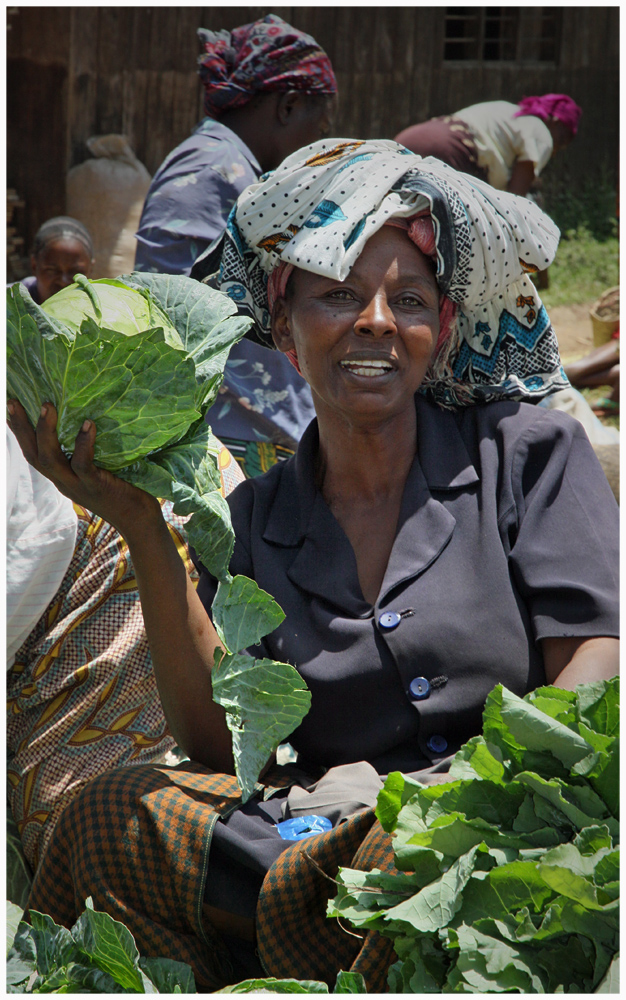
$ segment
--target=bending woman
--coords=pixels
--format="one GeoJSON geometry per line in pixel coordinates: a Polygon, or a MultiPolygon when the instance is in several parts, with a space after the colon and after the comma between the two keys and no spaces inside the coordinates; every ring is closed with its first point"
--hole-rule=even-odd
{"type": "Polygon", "coordinates": [[[561,94],[547,94],[541,96],[525,97],[517,104],[502,100],[478,103],[447,116],[439,117],[404,129],[394,139],[420,156],[434,156],[461,171],[485,180],[498,189],[526,196],[553,154],[567,146],[576,135],[582,110],[569,96],[561,94]]]}
{"type": "MultiPolygon", "coordinates": [[[[11,403],[11,423],[27,456],[67,494],[98,510],[125,535],[133,557],[160,694],[173,735],[193,760],[174,769],[143,767],[95,779],[60,818],[29,904],[70,925],[91,893],[95,906],[128,923],[143,953],[181,958],[193,965],[199,985],[209,990],[258,970],[254,945],[268,974],[332,980],[341,967],[364,972],[369,992],[384,990],[390,945],[370,932],[361,943],[323,916],[332,885],[307,867],[313,895],[304,894],[301,844],[282,840],[275,824],[319,779],[332,781],[336,766],[362,762],[369,775],[401,770],[431,781],[445,776],[451,754],[480,730],[485,696],[500,681],[520,696],[547,682],[566,687],[617,673],[616,504],[582,428],[566,415],[527,405],[565,383],[552,326],[526,273],[551,261],[559,234],[537,207],[465,178],[443,164],[416,159],[394,143],[328,140],[288,158],[270,177],[245,191],[231,217],[222,253],[221,285],[256,316],[259,338],[285,352],[311,386],[317,414],[293,459],[238,487],[229,499],[237,541],[230,572],[248,574],[274,595],[286,612],[286,620],[253,651],[295,663],[313,693],[310,713],[291,736],[301,773],[270,765],[256,797],[240,809],[224,712],[211,700],[211,667],[218,640],[208,614],[217,583],[203,569],[196,594],[171,543],[156,501],[92,465],[95,426],[87,419],[69,464],[56,443],[54,407],[46,405],[35,430],[16,401],[11,403]]],[[[393,865],[391,841],[376,822],[366,796],[347,819],[305,845],[332,877],[339,864],[362,869],[393,865]]]]}

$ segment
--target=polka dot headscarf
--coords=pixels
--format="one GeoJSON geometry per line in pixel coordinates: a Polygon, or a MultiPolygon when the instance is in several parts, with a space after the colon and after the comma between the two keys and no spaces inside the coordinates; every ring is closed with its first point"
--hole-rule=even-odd
{"type": "Polygon", "coordinates": [[[278,169],[247,188],[233,209],[221,247],[220,286],[254,320],[257,340],[271,347],[269,294],[275,296],[285,269],[269,280],[280,264],[297,267],[343,281],[371,235],[386,223],[402,224],[419,248],[435,261],[440,292],[440,318],[445,336],[440,336],[433,364],[421,389],[443,406],[452,407],[495,398],[533,399],[567,385],[553,329],[529,274],[548,266],[554,257],[560,234],[550,219],[528,200],[497,190],[430,157],[421,158],[394,142],[331,139],[317,142],[285,159],[278,169]]]}

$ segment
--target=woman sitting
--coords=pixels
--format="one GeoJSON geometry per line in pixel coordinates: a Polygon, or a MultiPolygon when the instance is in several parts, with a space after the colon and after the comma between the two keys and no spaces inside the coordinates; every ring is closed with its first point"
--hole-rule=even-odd
{"type": "MultiPolygon", "coordinates": [[[[286,611],[286,620],[253,651],[294,663],[312,691],[312,709],[291,736],[305,789],[331,767],[361,762],[378,776],[397,769],[430,781],[444,778],[452,753],[479,730],[486,695],[499,681],[520,696],[547,682],[564,687],[617,673],[616,504],[580,424],[562,414],[527,405],[566,383],[549,319],[526,273],[551,261],[558,233],[536,206],[467,179],[443,164],[419,160],[391,141],[327,140],[291,156],[267,179],[246,189],[230,219],[222,254],[221,286],[256,317],[259,338],[285,352],[311,386],[316,412],[294,458],[239,486],[228,499],[237,539],[230,572],[251,575],[286,611]]],[[[65,809],[34,886],[29,905],[71,925],[88,897],[131,928],[143,953],[176,957],[192,964],[200,988],[212,990],[257,971],[254,942],[266,973],[332,981],[339,968],[363,971],[370,992],[385,989],[388,943],[370,934],[358,941],[323,916],[333,885],[313,870],[314,894],[303,904],[302,882],[282,878],[305,867],[300,844],[281,839],[275,823],[283,818],[293,773],[271,766],[264,776],[265,791],[240,808],[224,711],[212,701],[211,668],[219,642],[208,615],[217,584],[203,568],[197,593],[188,582],[155,500],[92,465],[96,427],[87,420],[69,464],[56,443],[54,408],[47,404],[34,431],[17,402],[10,403],[11,423],[30,462],[47,473],[67,495],[98,510],[122,532],[132,553],[159,689],[171,730],[192,761],[173,769],[143,766],[96,779],[65,809]]],[[[333,877],[339,864],[362,869],[392,865],[392,848],[369,808],[305,845],[333,877]]]]}

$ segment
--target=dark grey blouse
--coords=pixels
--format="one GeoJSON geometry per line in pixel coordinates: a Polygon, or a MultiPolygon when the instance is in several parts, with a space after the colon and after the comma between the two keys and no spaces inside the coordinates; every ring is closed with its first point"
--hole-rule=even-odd
{"type": "MultiPolygon", "coordinates": [[[[618,636],[618,507],[581,424],[561,412],[510,402],[483,404],[452,413],[417,397],[418,448],[405,488],[397,534],[378,601],[373,607],[363,599],[351,544],[315,486],[314,464],[318,441],[317,422],[310,424],[294,458],[241,485],[228,498],[237,540],[230,570],[249,576],[276,598],[287,619],[251,653],[294,663],[312,691],[312,709],[289,740],[304,761],[329,766],[365,759],[383,773],[393,770],[415,771],[446,757],[481,730],[481,714],[487,694],[499,681],[521,696],[545,682],[539,639],[560,636],[618,636]]],[[[208,612],[215,594],[216,581],[203,569],[198,591],[208,612]]]]}

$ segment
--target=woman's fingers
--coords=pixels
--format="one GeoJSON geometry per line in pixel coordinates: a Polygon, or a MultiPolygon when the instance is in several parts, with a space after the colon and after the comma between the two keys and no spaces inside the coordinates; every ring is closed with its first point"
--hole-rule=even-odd
{"type": "Polygon", "coordinates": [[[56,431],[57,421],[57,411],[52,403],[44,403],[41,408],[40,416],[36,428],[37,451],[39,467],[46,476],[55,480],[65,478],[70,470],[68,461],[61,448],[56,431]]]}
{"type": "Polygon", "coordinates": [[[15,436],[19,444],[26,459],[33,467],[38,468],[37,441],[35,432],[22,405],[17,400],[9,399],[7,403],[8,417],[9,425],[15,436]]]}
{"type": "Polygon", "coordinates": [[[98,469],[94,465],[94,450],[96,434],[96,428],[93,421],[86,419],[83,424],[76,438],[71,464],[72,470],[81,478],[88,478],[98,473],[98,469]]]}

